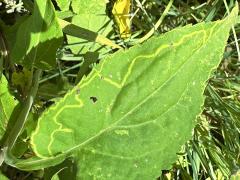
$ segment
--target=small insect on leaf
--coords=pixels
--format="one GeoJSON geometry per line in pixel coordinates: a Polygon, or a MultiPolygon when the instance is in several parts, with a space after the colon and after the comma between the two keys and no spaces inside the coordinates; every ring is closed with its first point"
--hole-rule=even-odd
{"type": "Polygon", "coordinates": [[[131,5],[130,0],[116,0],[116,3],[115,1],[112,11],[112,15],[113,13],[116,22],[119,29],[120,37],[124,39],[127,38],[131,35],[131,31],[130,26],[131,26],[129,13],[130,11],[130,7],[131,5]]]}

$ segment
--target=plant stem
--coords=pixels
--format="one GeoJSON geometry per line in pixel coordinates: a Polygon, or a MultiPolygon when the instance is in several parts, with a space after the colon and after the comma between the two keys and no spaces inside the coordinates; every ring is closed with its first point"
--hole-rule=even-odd
{"type": "Polygon", "coordinates": [[[0,62],[0,79],[1,81],[1,77],[3,72],[3,65],[4,67],[3,62],[4,60],[8,55],[7,49],[4,38],[1,31],[0,32],[0,57],[1,55],[0,62]]]}
{"type": "Polygon", "coordinates": [[[24,102],[22,111],[20,113],[12,130],[9,135],[8,140],[7,139],[5,146],[9,149],[7,150],[11,150],[13,147],[24,126],[33,103],[38,89],[39,81],[40,76],[42,71],[38,69],[34,74],[33,76],[32,87],[29,94],[24,102]]]}
{"type": "Polygon", "coordinates": [[[42,71],[43,70],[37,69],[34,74],[33,77],[32,83],[32,87],[27,97],[23,103],[23,106],[21,111],[17,119],[16,120],[16,124],[15,122],[14,126],[9,134],[9,135],[5,143],[4,144],[4,148],[3,146],[2,151],[0,154],[0,166],[4,160],[4,153],[10,153],[23,128],[25,124],[29,113],[37,93],[39,83],[39,79],[41,75],[42,71]]]}

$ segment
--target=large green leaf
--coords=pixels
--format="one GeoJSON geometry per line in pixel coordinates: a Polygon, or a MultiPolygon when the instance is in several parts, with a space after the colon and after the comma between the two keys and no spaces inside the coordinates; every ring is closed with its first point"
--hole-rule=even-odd
{"type": "Polygon", "coordinates": [[[7,28],[5,33],[6,33],[8,39],[10,50],[10,59],[16,63],[23,64],[29,67],[33,65],[39,68],[47,69],[55,66],[56,56],[56,52],[57,48],[61,45],[62,41],[62,31],[57,21],[54,8],[50,0],[36,0],[34,6],[34,10],[31,16],[26,18],[22,21],[12,27],[7,28]]]}
{"type": "MultiPolygon", "coordinates": [[[[106,8],[106,1],[104,0],[88,0],[90,1],[82,0],[73,0],[72,2],[72,6],[73,10],[77,13],[72,19],[72,23],[76,25],[101,34],[102,35],[107,36],[108,34],[112,29],[112,24],[105,12],[106,8]]],[[[69,46],[73,53],[77,54],[82,53],[80,54],[85,53],[90,50],[94,51],[101,47],[99,44],[90,42],[86,42],[86,40],[70,36],[68,36],[68,38],[69,46]]]]}
{"type": "Polygon", "coordinates": [[[44,160],[76,151],[79,164],[79,179],[153,179],[160,174],[160,170],[169,168],[176,159],[176,153],[185,142],[191,138],[192,130],[196,124],[195,119],[201,112],[204,99],[203,92],[212,70],[216,68],[221,60],[229,34],[229,30],[236,20],[238,9],[236,8],[226,20],[209,23],[201,23],[194,26],[179,28],[160,36],[152,39],[142,45],[138,45],[128,50],[122,50],[100,62],[89,75],[85,78],[59,102],[44,113],[39,120],[37,127],[31,138],[31,145],[36,155],[44,160]]]}
{"type": "Polygon", "coordinates": [[[8,122],[12,113],[14,109],[17,104],[17,102],[14,98],[9,92],[8,87],[8,82],[5,78],[3,75],[0,81],[0,139],[2,138],[6,130],[8,122]]]}

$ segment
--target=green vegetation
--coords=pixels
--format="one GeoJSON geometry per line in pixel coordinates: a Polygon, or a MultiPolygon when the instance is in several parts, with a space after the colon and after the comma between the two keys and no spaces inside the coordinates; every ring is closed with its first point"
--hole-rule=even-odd
{"type": "Polygon", "coordinates": [[[160,1],[119,0],[106,2],[105,0],[30,0],[16,1],[6,0],[1,3],[0,44],[1,51],[0,68],[0,121],[1,149],[0,156],[1,168],[0,179],[147,179],[159,179],[163,180],[178,179],[214,179],[239,179],[240,132],[239,75],[240,53],[238,43],[238,5],[236,1],[214,0],[209,2],[160,1]]]}

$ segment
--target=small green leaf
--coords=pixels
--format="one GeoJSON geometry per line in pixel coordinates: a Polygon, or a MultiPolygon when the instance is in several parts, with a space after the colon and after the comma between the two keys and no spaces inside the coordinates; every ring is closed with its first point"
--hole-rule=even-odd
{"type": "Polygon", "coordinates": [[[50,0],[36,0],[34,5],[34,9],[33,14],[29,17],[25,18],[20,22],[11,27],[6,28],[5,31],[9,44],[10,52],[10,56],[11,60],[18,64],[22,64],[28,67],[35,66],[44,69],[48,69],[55,66],[56,56],[56,52],[57,48],[61,45],[62,41],[62,31],[57,21],[54,8],[50,0]]]}
{"type": "Polygon", "coordinates": [[[177,158],[176,154],[184,143],[191,138],[192,130],[196,123],[196,117],[201,113],[204,100],[203,92],[208,79],[221,60],[231,27],[235,23],[238,11],[237,6],[230,16],[224,20],[210,23],[201,23],[194,26],[188,26],[174,30],[158,37],[151,39],[142,45],[139,45],[124,51],[122,50],[105,59],[85,78],[59,102],[44,113],[40,118],[36,129],[31,138],[31,145],[36,155],[44,161],[66,154],[77,152],[79,179],[125,179],[153,179],[159,176],[162,169],[168,169],[177,158]]]}

